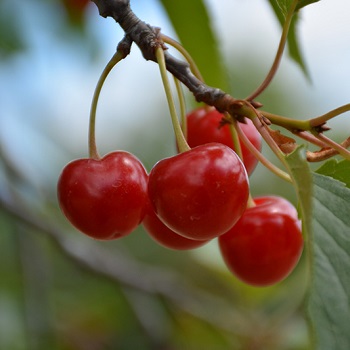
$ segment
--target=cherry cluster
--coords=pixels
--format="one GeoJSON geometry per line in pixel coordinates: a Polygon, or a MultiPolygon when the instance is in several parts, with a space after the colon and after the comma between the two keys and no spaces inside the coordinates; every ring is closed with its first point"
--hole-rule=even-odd
{"type": "MultiPolygon", "coordinates": [[[[241,280],[251,285],[262,286],[273,284],[285,278],[295,267],[300,257],[303,246],[301,228],[296,209],[285,199],[274,196],[259,197],[254,199],[250,197],[248,176],[252,173],[257,163],[256,159],[242,142],[241,147],[242,159],[236,154],[228,124],[222,124],[223,115],[210,107],[200,107],[187,115],[187,141],[191,149],[159,161],[148,174],[141,162],[133,155],[124,151],[115,151],[99,159],[78,159],[65,166],[58,181],[58,198],[61,209],[70,222],[83,233],[96,239],[107,240],[119,238],[129,234],[141,223],[148,234],[161,245],[170,249],[183,250],[197,248],[217,238],[221,254],[229,270],[241,280]]],[[[243,131],[252,144],[260,151],[261,147],[261,136],[248,118],[242,125],[243,131]]]]}

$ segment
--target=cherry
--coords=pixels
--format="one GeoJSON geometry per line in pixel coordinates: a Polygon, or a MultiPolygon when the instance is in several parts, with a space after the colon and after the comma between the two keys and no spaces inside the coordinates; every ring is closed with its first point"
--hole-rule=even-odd
{"type": "Polygon", "coordinates": [[[204,145],[198,146],[190,150],[162,160],[155,165],[149,174],[148,192],[151,203],[160,220],[173,231],[187,238],[201,240],[208,240],[227,232],[237,221],[243,213],[246,207],[249,194],[248,178],[243,163],[234,151],[227,146],[217,143],[211,143],[204,145]]]}
{"type": "Polygon", "coordinates": [[[79,159],[71,162],[65,166],[58,180],[58,197],[60,206],[64,214],[75,227],[84,233],[96,239],[114,239],[128,234],[138,226],[144,217],[147,197],[147,183],[148,177],[146,171],[140,161],[130,153],[122,151],[115,151],[98,160],[92,159],[79,159]]]}
{"type": "MultiPolygon", "coordinates": [[[[224,116],[215,109],[203,107],[199,107],[187,115],[187,141],[190,147],[194,147],[203,144],[211,142],[216,142],[224,144],[234,150],[234,146],[231,134],[229,129],[229,125],[220,126],[220,122],[224,116]]],[[[247,137],[258,150],[261,150],[261,136],[251,121],[252,120],[245,118],[246,123],[241,123],[240,126],[247,137]]],[[[257,160],[249,150],[245,146],[241,141],[240,141],[243,158],[243,162],[249,175],[252,173],[257,164],[257,160]]]]}
{"type": "Polygon", "coordinates": [[[206,244],[209,240],[195,240],[184,237],[176,233],[169,228],[158,218],[153,209],[150,204],[142,223],[146,231],[152,239],[162,246],[170,249],[177,250],[187,250],[197,248],[206,244]]]}
{"type": "Polygon", "coordinates": [[[282,280],[289,275],[296,265],[301,255],[303,247],[303,241],[300,223],[296,210],[292,204],[283,198],[275,196],[268,196],[264,197],[259,197],[254,199],[256,206],[247,209],[236,225],[218,239],[221,253],[226,264],[230,271],[240,279],[248,284],[258,286],[265,286],[274,284],[282,280]]]}

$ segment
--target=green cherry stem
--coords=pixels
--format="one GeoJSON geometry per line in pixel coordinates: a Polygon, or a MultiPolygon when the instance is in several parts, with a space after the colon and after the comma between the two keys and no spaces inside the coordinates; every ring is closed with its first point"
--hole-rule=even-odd
{"type": "Polygon", "coordinates": [[[302,120],[292,119],[268,112],[260,110],[260,113],[272,123],[272,124],[280,126],[292,132],[296,130],[309,131],[313,128],[312,127],[310,123],[310,120],[302,120]]]}
{"type": "Polygon", "coordinates": [[[321,125],[325,123],[331,119],[337,116],[346,112],[350,111],[350,104],[346,104],[330,111],[325,114],[315,118],[309,120],[309,123],[311,127],[316,127],[321,125]]]}
{"type": "Polygon", "coordinates": [[[186,104],[184,95],[180,81],[175,77],[174,76],[174,80],[178,96],[179,99],[180,111],[181,128],[184,136],[187,141],[187,127],[186,108],[186,104]]]}
{"type": "Polygon", "coordinates": [[[170,37],[167,36],[163,34],[161,34],[161,40],[163,40],[165,44],[166,43],[172,46],[182,54],[190,66],[191,70],[196,77],[201,81],[204,82],[204,80],[194,60],[185,48],[178,42],[170,37]]]}
{"type": "Polygon", "coordinates": [[[167,99],[171,117],[173,127],[178,147],[180,153],[187,151],[191,149],[188,144],[185,138],[180,125],[177,114],[175,104],[172,93],[170,83],[168,78],[166,66],[163,49],[161,47],[157,47],[156,52],[157,63],[158,63],[167,99]]]}
{"type": "MultiPolygon", "coordinates": [[[[242,161],[243,163],[243,155],[240,142],[239,136],[237,131],[236,128],[237,121],[228,114],[230,113],[225,113],[225,116],[229,119],[233,121],[233,122],[229,124],[229,128],[232,138],[234,146],[235,151],[239,157],[242,161]]],[[[250,191],[249,190],[249,194],[247,203],[247,207],[250,208],[255,206],[256,205],[254,201],[250,191]]]]}
{"type": "Polygon", "coordinates": [[[289,31],[293,16],[295,12],[297,6],[300,0],[294,0],[291,5],[287,14],[283,28],[278,48],[275,58],[270,70],[265,79],[262,83],[251,95],[246,98],[247,101],[252,101],[264,91],[268,86],[271,82],[275,75],[277,71],[282,58],[289,31]]]}
{"type": "Polygon", "coordinates": [[[88,135],[88,141],[89,157],[96,160],[100,159],[97,149],[95,133],[96,123],[96,113],[98,101],[102,87],[108,75],[115,65],[125,57],[125,56],[121,51],[117,51],[110,60],[102,72],[100,77],[95,88],[90,110],[89,130],[88,135]]]}
{"type": "Polygon", "coordinates": [[[284,180],[288,182],[292,183],[291,177],[285,172],[276,166],[272,163],[265,157],[263,155],[260,151],[257,150],[244,133],[241,128],[238,122],[234,120],[234,126],[237,132],[239,137],[250,152],[268,169],[273,173],[284,180]]]}
{"type": "MultiPolygon", "coordinates": [[[[235,114],[249,118],[253,123],[265,141],[274,153],[284,166],[288,169],[288,165],[286,163],[285,159],[285,155],[280,149],[274,140],[271,136],[269,132],[268,127],[263,120],[262,116],[258,112],[252,105],[251,103],[245,100],[237,100],[232,110],[233,115],[235,114]]],[[[282,177],[289,182],[293,181],[288,174],[283,175],[285,172],[281,173],[282,177]]],[[[281,170],[276,173],[277,175],[281,170]]]]}
{"type": "Polygon", "coordinates": [[[232,139],[234,146],[235,151],[237,154],[241,159],[243,162],[243,155],[241,147],[239,140],[239,136],[235,126],[236,126],[237,122],[236,120],[229,115],[229,113],[225,113],[228,119],[232,120],[232,123],[229,124],[229,128],[232,139]]]}

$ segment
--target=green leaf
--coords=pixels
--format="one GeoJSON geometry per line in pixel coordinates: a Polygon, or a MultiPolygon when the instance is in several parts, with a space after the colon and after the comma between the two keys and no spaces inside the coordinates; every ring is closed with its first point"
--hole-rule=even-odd
{"type": "Polygon", "coordinates": [[[350,188],[350,161],[348,160],[344,160],[338,161],[335,159],[333,159],[323,164],[316,172],[323,175],[329,176],[337,180],[338,180],[346,185],[346,187],[350,188]]]}
{"type": "Polygon", "coordinates": [[[204,1],[200,0],[160,0],[178,36],[180,41],[185,48],[191,55],[195,61],[205,80],[208,85],[217,87],[226,90],[228,86],[227,76],[220,54],[216,37],[211,25],[210,19],[204,1]]]}
{"type": "MultiPolygon", "coordinates": [[[[303,221],[303,232],[305,240],[305,252],[307,256],[309,285],[309,292],[306,299],[306,309],[317,350],[329,350],[350,349],[350,334],[349,330],[350,308],[350,190],[341,182],[328,176],[317,174],[312,175],[305,158],[305,150],[303,145],[285,158],[290,173],[293,179],[298,198],[303,221]]],[[[318,171],[328,174],[344,181],[349,181],[349,161],[328,161],[318,171]]]]}
{"type": "Polygon", "coordinates": [[[292,153],[288,155],[285,159],[290,173],[294,183],[295,188],[298,198],[300,211],[301,213],[303,225],[303,235],[307,240],[312,233],[311,221],[312,215],[312,193],[313,185],[312,176],[310,170],[309,165],[306,159],[306,153],[305,146],[300,146],[292,153]]]}
{"type": "Polygon", "coordinates": [[[350,334],[349,329],[350,309],[350,190],[340,182],[324,175],[314,174],[314,205],[313,224],[314,232],[313,249],[314,271],[307,308],[312,327],[316,336],[317,350],[329,350],[350,349],[350,334]]]}

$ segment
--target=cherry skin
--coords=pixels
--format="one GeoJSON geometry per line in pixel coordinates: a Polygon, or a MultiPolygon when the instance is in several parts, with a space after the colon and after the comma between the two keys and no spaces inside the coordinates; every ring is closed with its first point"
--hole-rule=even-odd
{"type": "Polygon", "coordinates": [[[206,244],[209,240],[195,240],[184,237],[176,233],[169,228],[158,218],[153,209],[150,204],[149,205],[142,223],[146,231],[152,239],[160,245],[166,248],[176,250],[187,250],[197,248],[206,244]]]}
{"type": "Polygon", "coordinates": [[[119,238],[132,232],[140,223],[145,215],[147,196],[147,185],[148,177],[145,169],[139,160],[129,152],[117,151],[108,154],[100,160],[88,159],[79,159],[71,162],[65,166],[58,180],[58,198],[61,209],[70,222],[79,230],[91,237],[104,240],[119,238]]]}
{"type": "MultiPolygon", "coordinates": [[[[229,125],[220,126],[220,122],[224,116],[224,115],[219,112],[215,109],[203,107],[199,107],[187,115],[187,141],[190,147],[194,147],[203,144],[211,142],[216,142],[224,144],[234,150],[234,146],[231,134],[229,129],[229,125]]],[[[261,136],[251,121],[252,120],[245,118],[246,124],[242,123],[240,125],[244,133],[254,146],[260,151],[261,149],[261,136]]],[[[252,173],[256,166],[258,161],[242,142],[240,142],[243,158],[243,162],[247,170],[248,176],[252,173]]]]}
{"type": "Polygon", "coordinates": [[[224,260],[227,266],[232,273],[241,280],[248,284],[256,286],[266,286],[274,284],[282,280],[290,274],[298,262],[302,252],[303,246],[303,238],[301,232],[301,227],[296,210],[292,204],[283,198],[275,196],[268,196],[264,197],[259,197],[254,199],[256,206],[247,209],[236,225],[218,239],[220,250],[224,260]]]}
{"type": "Polygon", "coordinates": [[[227,146],[216,143],[212,143],[196,147],[188,151],[160,161],[154,166],[149,175],[148,192],[152,206],[161,221],[173,231],[187,238],[199,240],[208,240],[227,232],[237,221],[243,213],[246,207],[249,194],[248,178],[243,164],[235,152],[227,146]]]}

